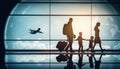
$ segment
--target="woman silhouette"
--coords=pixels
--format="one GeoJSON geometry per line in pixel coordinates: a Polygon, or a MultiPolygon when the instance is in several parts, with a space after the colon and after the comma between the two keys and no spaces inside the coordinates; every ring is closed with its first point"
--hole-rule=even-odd
{"type": "Polygon", "coordinates": [[[101,47],[101,42],[99,34],[100,31],[98,27],[100,26],[100,22],[97,22],[96,26],[94,27],[95,35],[94,44],[93,49],[94,51],[94,48],[98,42],[99,44],[99,45],[101,49],[102,53],[103,52],[102,45],[101,47]]]}

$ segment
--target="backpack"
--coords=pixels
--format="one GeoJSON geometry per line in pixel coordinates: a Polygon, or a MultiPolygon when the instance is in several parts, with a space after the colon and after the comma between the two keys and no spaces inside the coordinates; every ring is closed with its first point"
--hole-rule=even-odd
{"type": "Polygon", "coordinates": [[[64,35],[68,35],[69,29],[69,28],[68,24],[64,24],[63,29],[63,33],[64,35]]]}

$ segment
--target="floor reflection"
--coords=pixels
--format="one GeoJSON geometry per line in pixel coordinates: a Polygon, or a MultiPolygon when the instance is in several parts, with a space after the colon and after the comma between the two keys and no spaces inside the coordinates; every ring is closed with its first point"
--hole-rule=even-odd
{"type": "MultiPolygon", "coordinates": [[[[85,63],[83,63],[83,53],[79,54],[78,53],[78,58],[79,58],[77,63],[74,63],[72,59],[73,58],[73,54],[72,53],[70,54],[60,54],[60,55],[56,57],[56,59],[59,63],[63,61],[63,62],[67,61],[66,62],[67,65],[63,68],[66,69],[76,69],[76,67],[77,65],[79,69],[83,69],[81,68],[87,64],[85,63]]],[[[97,60],[93,53],[91,54],[87,54],[89,61],[89,67],[92,68],[95,66],[95,69],[100,69],[101,60],[103,53],[101,53],[99,59],[97,60]],[[94,65],[93,62],[93,58],[94,60],[94,65]]]]}
{"type": "MultiPolygon", "coordinates": [[[[39,61],[37,62],[36,60],[35,63],[32,59],[29,61],[20,61],[22,62],[12,61],[11,59],[13,59],[12,57],[10,60],[10,58],[9,59],[7,62],[6,60],[6,65],[7,69],[28,69],[26,68],[33,69],[119,69],[120,67],[120,59],[117,58],[120,57],[120,55],[118,54],[108,54],[100,52],[99,53],[99,54],[92,52],[94,53],[81,53],[83,52],[76,54],[78,53],[73,52],[75,53],[69,53],[71,52],[66,53],[62,52],[61,53],[57,54],[59,53],[55,54],[42,54],[38,55],[38,53],[36,57],[34,57],[32,58],[38,60],[39,57],[39,61]],[[40,58],[44,58],[44,60],[42,59],[40,58]]],[[[15,55],[14,53],[14,56],[9,54],[8,56],[7,54],[8,58],[10,56],[15,57],[15,55]]],[[[31,55],[32,57],[31,53],[29,57],[29,55],[26,55],[26,57],[30,58],[31,55]]],[[[18,56],[20,55],[16,55],[17,56],[20,58],[22,58],[18,60],[21,60],[23,57],[18,56]]],[[[15,59],[17,59],[16,57],[15,59]]]]}

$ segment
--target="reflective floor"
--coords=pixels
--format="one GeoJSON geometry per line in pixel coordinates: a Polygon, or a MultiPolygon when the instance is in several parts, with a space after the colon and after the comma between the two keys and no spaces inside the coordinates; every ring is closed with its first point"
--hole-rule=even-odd
{"type": "Polygon", "coordinates": [[[26,68],[31,69],[119,69],[120,67],[120,51],[118,50],[104,50],[102,53],[100,50],[92,51],[93,52],[89,51],[85,51],[81,52],[76,51],[72,52],[64,52],[66,51],[61,52],[54,50],[52,51],[44,51],[36,52],[38,51],[33,52],[29,52],[27,51],[21,52],[17,51],[17,52],[12,51],[8,53],[6,51],[6,65],[7,69],[28,69],[26,68]]]}

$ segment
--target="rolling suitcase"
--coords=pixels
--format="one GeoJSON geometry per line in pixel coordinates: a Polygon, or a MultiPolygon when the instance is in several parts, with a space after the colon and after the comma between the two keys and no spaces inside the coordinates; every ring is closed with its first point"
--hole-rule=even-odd
{"type": "Polygon", "coordinates": [[[67,48],[68,42],[66,41],[59,41],[56,47],[59,51],[61,51],[65,50],[66,46],[67,48]]]}

